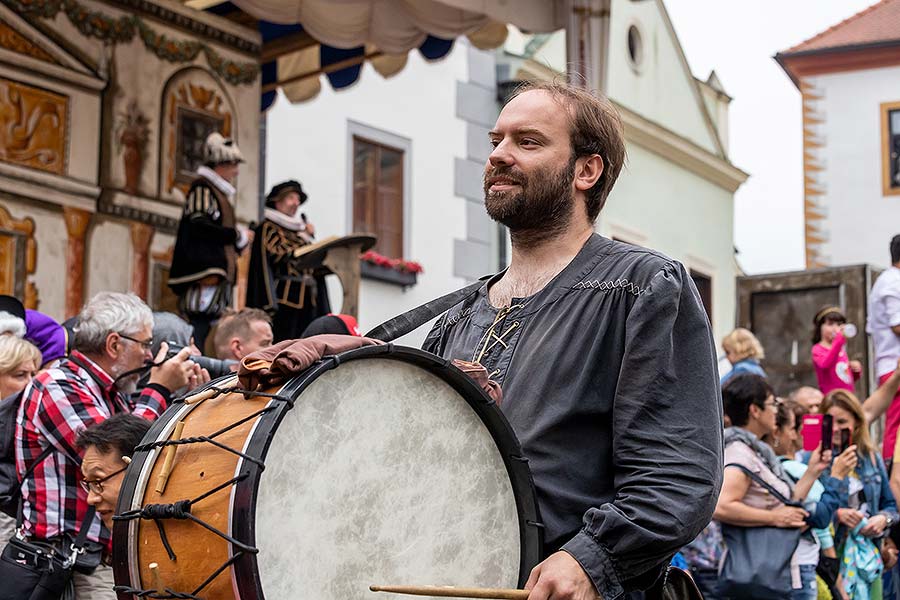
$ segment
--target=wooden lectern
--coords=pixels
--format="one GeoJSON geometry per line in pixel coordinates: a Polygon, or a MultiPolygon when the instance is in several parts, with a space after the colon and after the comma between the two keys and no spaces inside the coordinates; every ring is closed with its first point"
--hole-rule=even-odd
{"type": "Polygon", "coordinates": [[[344,237],[332,236],[311,244],[303,246],[294,251],[294,258],[299,269],[311,269],[317,274],[335,274],[341,282],[343,293],[343,302],[340,312],[358,318],[360,276],[360,255],[376,243],[376,237],[366,234],[355,233],[344,237]]]}

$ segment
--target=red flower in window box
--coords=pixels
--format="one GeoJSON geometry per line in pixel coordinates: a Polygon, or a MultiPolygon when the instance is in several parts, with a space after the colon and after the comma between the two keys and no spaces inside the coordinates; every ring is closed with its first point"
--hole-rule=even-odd
{"type": "Polygon", "coordinates": [[[372,250],[368,250],[360,256],[361,260],[365,261],[374,265],[394,270],[403,273],[421,274],[425,271],[420,263],[397,258],[391,259],[372,250]]]}

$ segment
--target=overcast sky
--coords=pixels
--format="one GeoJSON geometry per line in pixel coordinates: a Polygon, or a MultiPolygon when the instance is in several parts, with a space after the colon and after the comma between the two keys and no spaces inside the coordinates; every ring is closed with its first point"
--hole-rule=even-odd
{"type": "Polygon", "coordinates": [[[669,0],[664,1],[694,75],[705,79],[714,68],[726,90],[734,99],[730,106],[730,156],[732,163],[751,174],[750,178],[736,193],[735,220],[735,243],[739,251],[738,262],[748,274],[752,274],[804,268],[802,199],[802,154],[801,105],[799,92],[772,57],[779,51],[793,46],[873,4],[874,0],[669,0]]]}

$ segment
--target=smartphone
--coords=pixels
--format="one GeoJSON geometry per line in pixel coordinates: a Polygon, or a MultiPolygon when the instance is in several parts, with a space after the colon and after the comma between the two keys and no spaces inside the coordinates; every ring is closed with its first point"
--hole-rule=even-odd
{"type": "Polygon", "coordinates": [[[844,452],[852,443],[851,431],[848,427],[840,430],[840,453],[844,452]]]}
{"type": "Polygon", "coordinates": [[[821,433],[822,439],[822,452],[828,450],[832,450],[833,444],[833,417],[829,414],[823,414],[822,417],[821,433]]]}
{"type": "MultiPolygon", "coordinates": [[[[811,452],[815,450],[822,441],[823,437],[824,421],[823,417],[826,415],[818,414],[809,414],[804,416],[802,420],[801,433],[803,441],[803,450],[811,452]]],[[[830,419],[831,416],[827,415],[830,419]]]]}

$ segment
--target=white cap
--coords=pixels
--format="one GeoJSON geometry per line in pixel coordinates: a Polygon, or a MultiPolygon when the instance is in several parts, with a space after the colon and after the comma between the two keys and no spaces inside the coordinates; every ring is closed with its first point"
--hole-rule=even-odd
{"type": "Polygon", "coordinates": [[[226,163],[240,163],[245,161],[237,145],[231,138],[227,138],[218,132],[213,132],[207,138],[204,145],[204,160],[207,164],[216,165],[226,163]]]}

